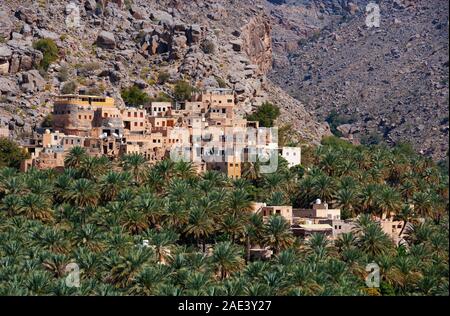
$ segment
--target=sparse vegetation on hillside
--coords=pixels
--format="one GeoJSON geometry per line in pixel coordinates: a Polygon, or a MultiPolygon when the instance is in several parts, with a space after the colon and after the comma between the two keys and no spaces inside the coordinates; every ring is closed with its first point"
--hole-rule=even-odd
{"type": "Polygon", "coordinates": [[[43,38],[45,39],[40,39],[34,42],[33,45],[34,48],[42,52],[43,56],[43,58],[40,65],[39,65],[43,70],[47,71],[51,63],[55,62],[58,58],[59,52],[59,50],[56,44],[53,40],[48,38],[43,38]]]}

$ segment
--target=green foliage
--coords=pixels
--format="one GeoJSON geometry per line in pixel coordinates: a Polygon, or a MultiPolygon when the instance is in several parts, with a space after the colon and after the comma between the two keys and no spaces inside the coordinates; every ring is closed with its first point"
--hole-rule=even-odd
{"type": "Polygon", "coordinates": [[[179,82],[178,80],[174,87],[174,96],[177,101],[181,101],[190,100],[191,96],[195,92],[195,88],[191,86],[189,82],[181,80],[179,82]]]}
{"type": "Polygon", "coordinates": [[[170,78],[170,74],[166,71],[163,71],[158,74],[158,84],[164,84],[168,82],[170,78]]]}
{"type": "Polygon", "coordinates": [[[343,136],[341,132],[336,128],[339,126],[345,124],[351,124],[355,122],[355,118],[354,117],[340,114],[338,114],[336,110],[332,110],[332,111],[328,116],[326,120],[329,123],[331,131],[335,136],[341,137],[343,136]]]}
{"type": "Polygon", "coordinates": [[[14,142],[4,137],[0,137],[0,168],[9,167],[19,169],[21,162],[29,158],[29,154],[25,150],[21,148],[14,142]]]}
{"type": "Polygon", "coordinates": [[[77,90],[77,83],[74,81],[69,81],[62,86],[61,91],[62,94],[75,94],[77,90]]]}
{"type": "Polygon", "coordinates": [[[264,102],[255,112],[250,115],[247,116],[247,119],[251,121],[258,121],[261,127],[273,127],[274,125],[275,120],[279,117],[280,113],[280,111],[278,107],[269,102],[264,102]]]}
{"type": "Polygon", "coordinates": [[[48,38],[43,38],[45,39],[40,39],[34,42],[33,44],[33,48],[37,49],[43,53],[43,58],[41,62],[40,66],[43,70],[47,71],[51,63],[55,62],[58,58],[59,54],[59,50],[56,44],[53,40],[48,38]]]}
{"type": "Polygon", "coordinates": [[[53,116],[50,112],[50,114],[46,115],[44,119],[41,124],[41,127],[45,128],[49,128],[52,127],[53,120],[53,116]]]}
{"type": "Polygon", "coordinates": [[[173,101],[171,97],[165,93],[164,92],[160,92],[158,96],[155,98],[150,98],[150,101],[148,102],[171,102],[173,101]]]}
{"type": "Polygon", "coordinates": [[[382,143],[382,137],[377,132],[373,132],[367,135],[363,135],[360,140],[361,144],[368,146],[373,145],[377,145],[382,143]]]}
{"type": "Polygon", "coordinates": [[[228,86],[224,79],[223,79],[219,77],[215,77],[216,80],[219,86],[219,88],[227,88],[228,86]]]}
{"type": "Polygon", "coordinates": [[[138,86],[135,85],[130,87],[123,90],[121,94],[122,98],[127,105],[130,106],[136,107],[148,104],[150,101],[150,97],[145,92],[141,90],[138,86]]]}
{"type": "Polygon", "coordinates": [[[256,163],[249,167],[243,179],[233,180],[214,170],[198,175],[191,163],[165,160],[151,166],[138,154],[125,155],[120,161],[111,161],[105,157],[90,157],[84,148],[74,147],[66,157],[64,173],[33,169],[24,174],[9,168],[0,169],[0,295],[237,295],[246,296],[297,295],[346,296],[363,295],[448,296],[449,249],[448,228],[448,174],[443,174],[433,162],[407,151],[378,146],[353,146],[334,137],[325,140],[321,146],[304,150],[308,155],[308,167],[287,169],[281,160],[279,170],[273,174],[261,174],[256,163]],[[279,215],[264,218],[252,212],[251,201],[265,201],[274,205],[293,201],[296,208],[308,207],[318,197],[325,199],[332,208],[341,207],[344,216],[354,219],[355,228],[334,241],[315,233],[307,239],[294,236],[287,221],[279,215]],[[373,219],[392,212],[397,220],[408,223],[401,246],[397,246],[373,219]],[[76,261],[81,271],[81,288],[66,288],[65,283],[65,265],[76,261]],[[379,289],[368,289],[365,284],[366,266],[374,261],[381,267],[381,285],[379,289]],[[268,247],[275,255],[263,260],[252,257],[248,245],[268,247]]]}

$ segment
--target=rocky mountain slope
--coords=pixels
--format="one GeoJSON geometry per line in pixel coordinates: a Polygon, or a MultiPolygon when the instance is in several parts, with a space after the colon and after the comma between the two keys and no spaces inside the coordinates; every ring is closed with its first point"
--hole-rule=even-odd
{"type": "Polygon", "coordinates": [[[292,123],[299,139],[308,142],[318,142],[322,136],[330,133],[328,125],[317,121],[304,107],[302,103],[291,97],[265,76],[273,64],[272,25],[266,1],[208,0],[187,1],[167,0],[78,0],[70,1],[50,0],[30,1],[5,0],[0,3],[0,67],[4,67],[0,79],[0,125],[9,128],[16,138],[26,136],[34,127],[38,126],[51,110],[51,96],[67,90],[68,84],[90,93],[102,93],[111,95],[121,103],[120,91],[135,84],[155,98],[162,93],[171,94],[174,83],[179,79],[187,80],[200,89],[210,87],[231,87],[237,92],[240,113],[248,113],[263,102],[267,100],[279,105],[282,110],[281,124],[292,123]],[[59,47],[59,57],[44,71],[39,69],[44,55],[32,46],[41,38],[51,38],[59,47]]]}
{"type": "Polygon", "coordinates": [[[288,27],[280,23],[274,29],[274,41],[275,63],[269,78],[305,104],[307,109],[323,120],[336,112],[330,120],[335,122],[338,133],[346,137],[373,143],[383,138],[387,143],[410,142],[419,151],[436,159],[442,159],[448,151],[449,122],[448,115],[448,69],[449,65],[448,36],[448,3],[442,0],[392,1],[378,1],[381,9],[381,24],[379,28],[368,28],[365,24],[365,1],[286,1],[273,1],[272,11],[283,17],[283,12],[302,10],[311,16],[310,32],[305,25],[305,19],[288,18],[288,27]],[[330,3],[337,4],[334,8],[330,3]]]}

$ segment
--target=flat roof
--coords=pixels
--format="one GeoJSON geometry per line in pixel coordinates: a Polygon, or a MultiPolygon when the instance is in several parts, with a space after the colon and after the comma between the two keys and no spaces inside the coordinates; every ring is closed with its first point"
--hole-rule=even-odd
{"type": "Polygon", "coordinates": [[[307,230],[329,230],[334,228],[328,224],[302,224],[301,223],[300,228],[307,230]]]}

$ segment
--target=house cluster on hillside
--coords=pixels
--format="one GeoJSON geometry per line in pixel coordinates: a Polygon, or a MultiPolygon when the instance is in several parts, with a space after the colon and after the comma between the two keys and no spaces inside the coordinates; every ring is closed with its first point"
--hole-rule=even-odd
{"type": "Polygon", "coordinates": [[[55,98],[52,116],[52,127],[35,134],[24,146],[32,157],[24,162],[22,167],[24,171],[32,167],[40,169],[64,167],[64,159],[74,146],[84,147],[89,155],[96,156],[104,155],[114,159],[127,154],[136,153],[143,155],[150,163],[169,157],[193,162],[199,172],[207,170],[216,170],[224,172],[231,178],[241,177],[243,163],[247,161],[253,162],[264,154],[275,152],[287,160],[290,167],[301,164],[301,150],[296,147],[278,147],[277,136],[272,130],[260,128],[258,122],[250,121],[235,113],[235,98],[232,90],[224,89],[214,89],[193,95],[191,100],[174,104],[170,102],[153,102],[145,106],[120,108],[116,107],[112,98],[100,96],[76,95],[63,95],[55,98]]]}
{"type": "MultiPolygon", "coordinates": [[[[341,219],[341,209],[330,209],[328,205],[319,199],[312,204],[311,209],[295,209],[291,206],[269,206],[264,203],[253,203],[253,212],[262,216],[265,222],[272,215],[278,215],[283,217],[290,225],[291,230],[294,235],[307,239],[313,234],[324,234],[329,240],[336,240],[342,233],[349,233],[355,230],[356,227],[354,219],[346,220],[341,219]]],[[[403,230],[404,222],[394,220],[392,217],[388,218],[377,218],[373,218],[380,225],[384,233],[388,235],[396,245],[403,239],[403,230]]],[[[252,250],[254,255],[263,256],[268,256],[270,253],[269,249],[264,249],[255,244],[252,250]]]]}

